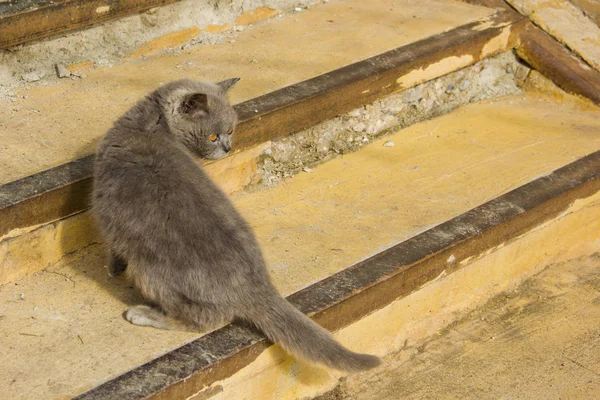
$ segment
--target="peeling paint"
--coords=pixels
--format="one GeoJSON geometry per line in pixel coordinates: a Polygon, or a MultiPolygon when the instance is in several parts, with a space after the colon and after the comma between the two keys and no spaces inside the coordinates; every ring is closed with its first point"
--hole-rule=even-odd
{"type": "Polygon", "coordinates": [[[480,58],[485,58],[501,50],[508,48],[511,34],[511,25],[501,30],[500,34],[492,39],[484,45],[482,49],[480,54],[480,58]]]}
{"type": "Polygon", "coordinates": [[[508,22],[497,22],[493,20],[486,20],[481,23],[473,27],[472,30],[481,31],[483,31],[492,28],[498,28],[508,26],[511,24],[508,22]]]}
{"type": "Polygon", "coordinates": [[[109,12],[110,10],[110,6],[106,5],[105,6],[101,6],[96,8],[95,12],[98,14],[104,14],[109,12]]]}
{"type": "Polygon", "coordinates": [[[443,59],[424,68],[414,70],[407,74],[398,78],[397,82],[403,90],[404,89],[409,88],[426,81],[434,79],[447,73],[467,66],[474,62],[474,59],[472,55],[464,55],[460,56],[454,56],[443,59]]]}

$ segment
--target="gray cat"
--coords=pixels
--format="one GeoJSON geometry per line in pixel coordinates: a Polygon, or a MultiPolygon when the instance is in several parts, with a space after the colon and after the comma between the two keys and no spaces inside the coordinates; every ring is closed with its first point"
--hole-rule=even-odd
{"type": "Polygon", "coordinates": [[[192,153],[205,159],[218,159],[230,151],[237,116],[226,98],[226,91],[239,80],[231,79],[217,84],[184,80],[169,83],[147,96],[117,120],[99,146],[96,157],[93,199],[93,211],[110,253],[109,274],[115,275],[125,271],[150,304],[130,307],[124,316],[130,323],[165,329],[189,329],[205,331],[238,318],[251,322],[261,329],[271,341],[278,343],[288,351],[305,359],[344,371],[359,371],[379,366],[380,360],[375,356],[351,352],[336,342],[329,332],[316,324],[281,297],[271,282],[261,251],[251,229],[226,196],[209,178],[193,158],[192,153]]]}

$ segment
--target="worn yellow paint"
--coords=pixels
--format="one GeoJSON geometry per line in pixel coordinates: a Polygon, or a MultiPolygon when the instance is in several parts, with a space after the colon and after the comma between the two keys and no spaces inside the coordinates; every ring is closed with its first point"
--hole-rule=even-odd
{"type": "MultiPolygon", "coordinates": [[[[28,228],[15,229],[0,238],[0,285],[15,281],[58,263],[64,255],[73,252],[101,240],[94,226],[90,212],[84,212],[55,222],[28,228]]],[[[267,142],[248,150],[236,154],[216,162],[205,162],[205,170],[220,186],[226,193],[230,194],[240,190],[248,185],[256,182],[256,159],[260,154],[271,143],[267,142]]]]}
{"type": "MultiPolygon", "coordinates": [[[[449,275],[436,278],[429,284],[412,294],[368,316],[335,334],[336,338],[346,345],[357,351],[369,352],[383,356],[399,350],[408,344],[412,345],[438,332],[454,321],[501,292],[513,289],[521,282],[551,264],[598,252],[600,248],[600,193],[576,202],[561,216],[547,222],[496,250],[482,254],[463,268],[449,275]]],[[[242,392],[247,399],[257,398],[282,400],[314,397],[333,388],[342,374],[308,365],[288,357],[276,346],[272,346],[260,355],[257,360],[229,378],[215,383],[223,387],[222,391],[213,397],[214,400],[226,400],[242,392]]]]}
{"type": "Polygon", "coordinates": [[[474,30],[479,31],[483,31],[490,28],[495,28],[507,26],[510,24],[507,22],[500,22],[492,20],[483,20],[472,28],[474,30]]]}
{"type": "MultiPolygon", "coordinates": [[[[449,114],[397,132],[358,151],[327,162],[287,180],[274,189],[235,193],[232,200],[253,228],[262,247],[275,285],[286,296],[372,255],[600,148],[600,109],[585,103],[528,94],[503,98],[463,107],[449,114]],[[389,139],[395,142],[395,147],[382,146],[389,139]]],[[[96,245],[74,254],[47,268],[46,275],[31,276],[0,288],[0,304],[4,304],[0,336],[7,351],[0,353],[0,388],[0,393],[18,393],[27,398],[71,397],[199,336],[183,332],[164,332],[129,325],[120,316],[127,306],[142,301],[124,280],[105,277],[103,248],[96,245]],[[19,335],[20,332],[44,337],[19,335]]],[[[471,280],[485,290],[483,282],[512,279],[508,271],[482,268],[481,276],[471,275],[442,294],[430,291],[459,275],[442,276],[416,293],[436,293],[422,298],[412,296],[404,303],[406,314],[381,311],[392,324],[389,329],[376,319],[366,319],[368,327],[346,329],[337,336],[353,349],[374,351],[381,355],[407,338],[412,340],[430,332],[438,321],[450,322],[454,315],[437,313],[452,307],[464,306],[461,295],[477,301],[488,295],[477,291],[462,293],[471,280]],[[399,332],[397,323],[408,323],[399,332]],[[424,319],[431,309],[432,320],[424,319]]],[[[571,221],[538,241],[530,241],[547,230],[535,231],[514,243],[509,243],[480,260],[477,253],[465,264],[467,268],[497,256],[503,268],[522,270],[513,254],[525,257],[522,265],[554,259],[555,251],[569,257],[599,244],[585,238],[598,236],[598,208],[592,200],[574,205],[571,213],[556,221],[571,221]],[[506,252],[524,239],[520,253],[506,252]]],[[[274,347],[260,357],[254,365],[225,383],[223,393],[243,393],[288,398],[303,389],[307,395],[335,384],[330,372],[301,366],[274,347]]],[[[47,235],[19,251],[23,260],[43,264],[47,257],[61,257],[59,244],[73,250],[89,228],[83,219],[70,230],[46,230],[47,235]]],[[[216,164],[211,172],[215,178],[226,176],[216,164]]]]}
{"type": "MultiPolygon", "coordinates": [[[[0,185],[92,153],[99,139],[110,127],[113,121],[148,92],[169,81],[182,78],[216,81],[233,77],[241,77],[241,81],[232,89],[230,96],[234,103],[247,100],[393,49],[431,36],[491,15],[493,10],[456,1],[440,0],[425,0],[418,2],[411,0],[335,0],[295,13],[272,19],[266,24],[255,24],[236,34],[235,43],[228,41],[209,46],[191,46],[177,54],[164,54],[123,65],[97,68],[86,73],[87,78],[78,80],[60,80],[59,84],[18,89],[13,102],[0,100],[0,120],[3,149],[0,153],[0,185]],[[358,38],[378,38],[374,40],[355,40],[358,38]]],[[[197,29],[192,30],[173,39],[183,39],[196,35],[197,29]]],[[[157,45],[150,50],[158,52],[161,47],[157,45]]],[[[212,27],[215,32],[225,28],[212,27]]]]}
{"type": "Polygon", "coordinates": [[[96,8],[95,12],[98,14],[104,14],[109,12],[110,10],[110,6],[100,6],[96,8]]]}
{"type": "Polygon", "coordinates": [[[164,35],[152,40],[141,46],[123,59],[127,61],[150,56],[157,54],[163,50],[185,44],[199,35],[203,31],[197,27],[192,27],[187,29],[186,29],[164,35]]]}
{"type": "Polygon", "coordinates": [[[69,72],[74,73],[79,73],[86,72],[88,71],[94,67],[94,63],[89,60],[88,60],[76,63],[66,66],[66,68],[69,72]]]}
{"type": "Polygon", "coordinates": [[[208,33],[217,34],[225,32],[230,30],[234,28],[235,27],[231,24],[224,24],[220,25],[210,25],[203,29],[204,31],[208,33]]]}
{"type": "Polygon", "coordinates": [[[253,24],[281,14],[282,12],[279,10],[265,6],[261,6],[249,12],[243,14],[237,17],[235,21],[235,25],[242,26],[253,24]]]}
{"type": "Polygon", "coordinates": [[[480,57],[482,59],[495,54],[504,49],[508,48],[512,30],[510,25],[502,30],[500,34],[492,39],[486,43],[481,52],[480,57]]]}
{"type": "Polygon", "coordinates": [[[463,68],[473,63],[474,59],[472,55],[467,54],[460,56],[452,56],[441,60],[426,67],[411,71],[407,74],[402,76],[397,79],[397,83],[399,84],[401,89],[406,89],[446,74],[450,71],[454,71],[458,69],[463,68]]]}
{"type": "MultiPolygon", "coordinates": [[[[209,25],[205,28],[193,27],[164,35],[152,40],[141,46],[123,59],[127,61],[155,55],[166,49],[183,45],[196,37],[203,31],[214,34],[222,33],[232,29],[234,25],[229,24],[209,25]]],[[[281,11],[267,7],[260,7],[256,9],[240,15],[236,20],[236,25],[247,25],[259,22],[281,13],[281,11]]]]}
{"type": "Polygon", "coordinates": [[[86,212],[49,224],[38,227],[38,228],[4,240],[0,244],[0,285],[22,279],[26,276],[56,264],[67,254],[82,248],[100,240],[99,236],[92,223],[90,212],[86,212]]]}

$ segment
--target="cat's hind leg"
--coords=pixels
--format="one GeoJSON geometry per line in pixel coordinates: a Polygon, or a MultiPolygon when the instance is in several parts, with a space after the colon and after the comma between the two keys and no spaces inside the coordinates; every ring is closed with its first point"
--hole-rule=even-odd
{"type": "Polygon", "coordinates": [[[124,315],[125,319],[134,325],[145,326],[149,326],[160,329],[172,330],[197,331],[194,327],[166,315],[158,309],[147,305],[138,305],[128,308],[124,315]]]}
{"type": "Polygon", "coordinates": [[[114,277],[122,274],[126,269],[128,264],[125,259],[115,254],[111,251],[109,254],[109,258],[107,266],[108,275],[111,277],[114,277]]]}

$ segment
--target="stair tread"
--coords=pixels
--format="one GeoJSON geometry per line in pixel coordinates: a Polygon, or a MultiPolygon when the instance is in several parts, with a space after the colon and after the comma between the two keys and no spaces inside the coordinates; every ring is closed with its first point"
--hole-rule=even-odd
{"type": "MultiPolygon", "coordinates": [[[[447,220],[572,161],[600,149],[600,110],[587,104],[554,99],[533,93],[524,93],[462,107],[444,116],[401,130],[358,151],[327,162],[285,181],[276,188],[234,195],[234,202],[253,227],[262,246],[275,283],[284,295],[288,295],[409,237],[447,220]],[[394,147],[383,146],[392,140],[394,147]]],[[[42,273],[0,287],[0,337],[6,350],[0,356],[0,392],[9,394],[9,398],[55,397],[76,395],[196,338],[197,334],[159,331],[130,325],[121,316],[126,306],[140,302],[139,295],[122,278],[110,279],[105,275],[101,245],[91,245],[42,273]]]]}
{"type": "Polygon", "coordinates": [[[426,0],[427,5],[409,0],[374,0],[367,2],[359,0],[334,0],[300,12],[273,19],[264,24],[247,27],[235,37],[234,44],[227,41],[216,45],[194,46],[176,53],[171,53],[132,63],[97,69],[89,72],[84,80],[65,81],[49,86],[34,86],[18,89],[16,99],[0,109],[0,125],[2,129],[2,141],[0,155],[0,185],[93,153],[98,140],[111,125],[113,120],[142,96],[165,82],[181,78],[216,80],[239,76],[243,78],[230,94],[234,103],[246,100],[419,40],[427,38],[490,15],[493,10],[452,0],[426,0]]]}

